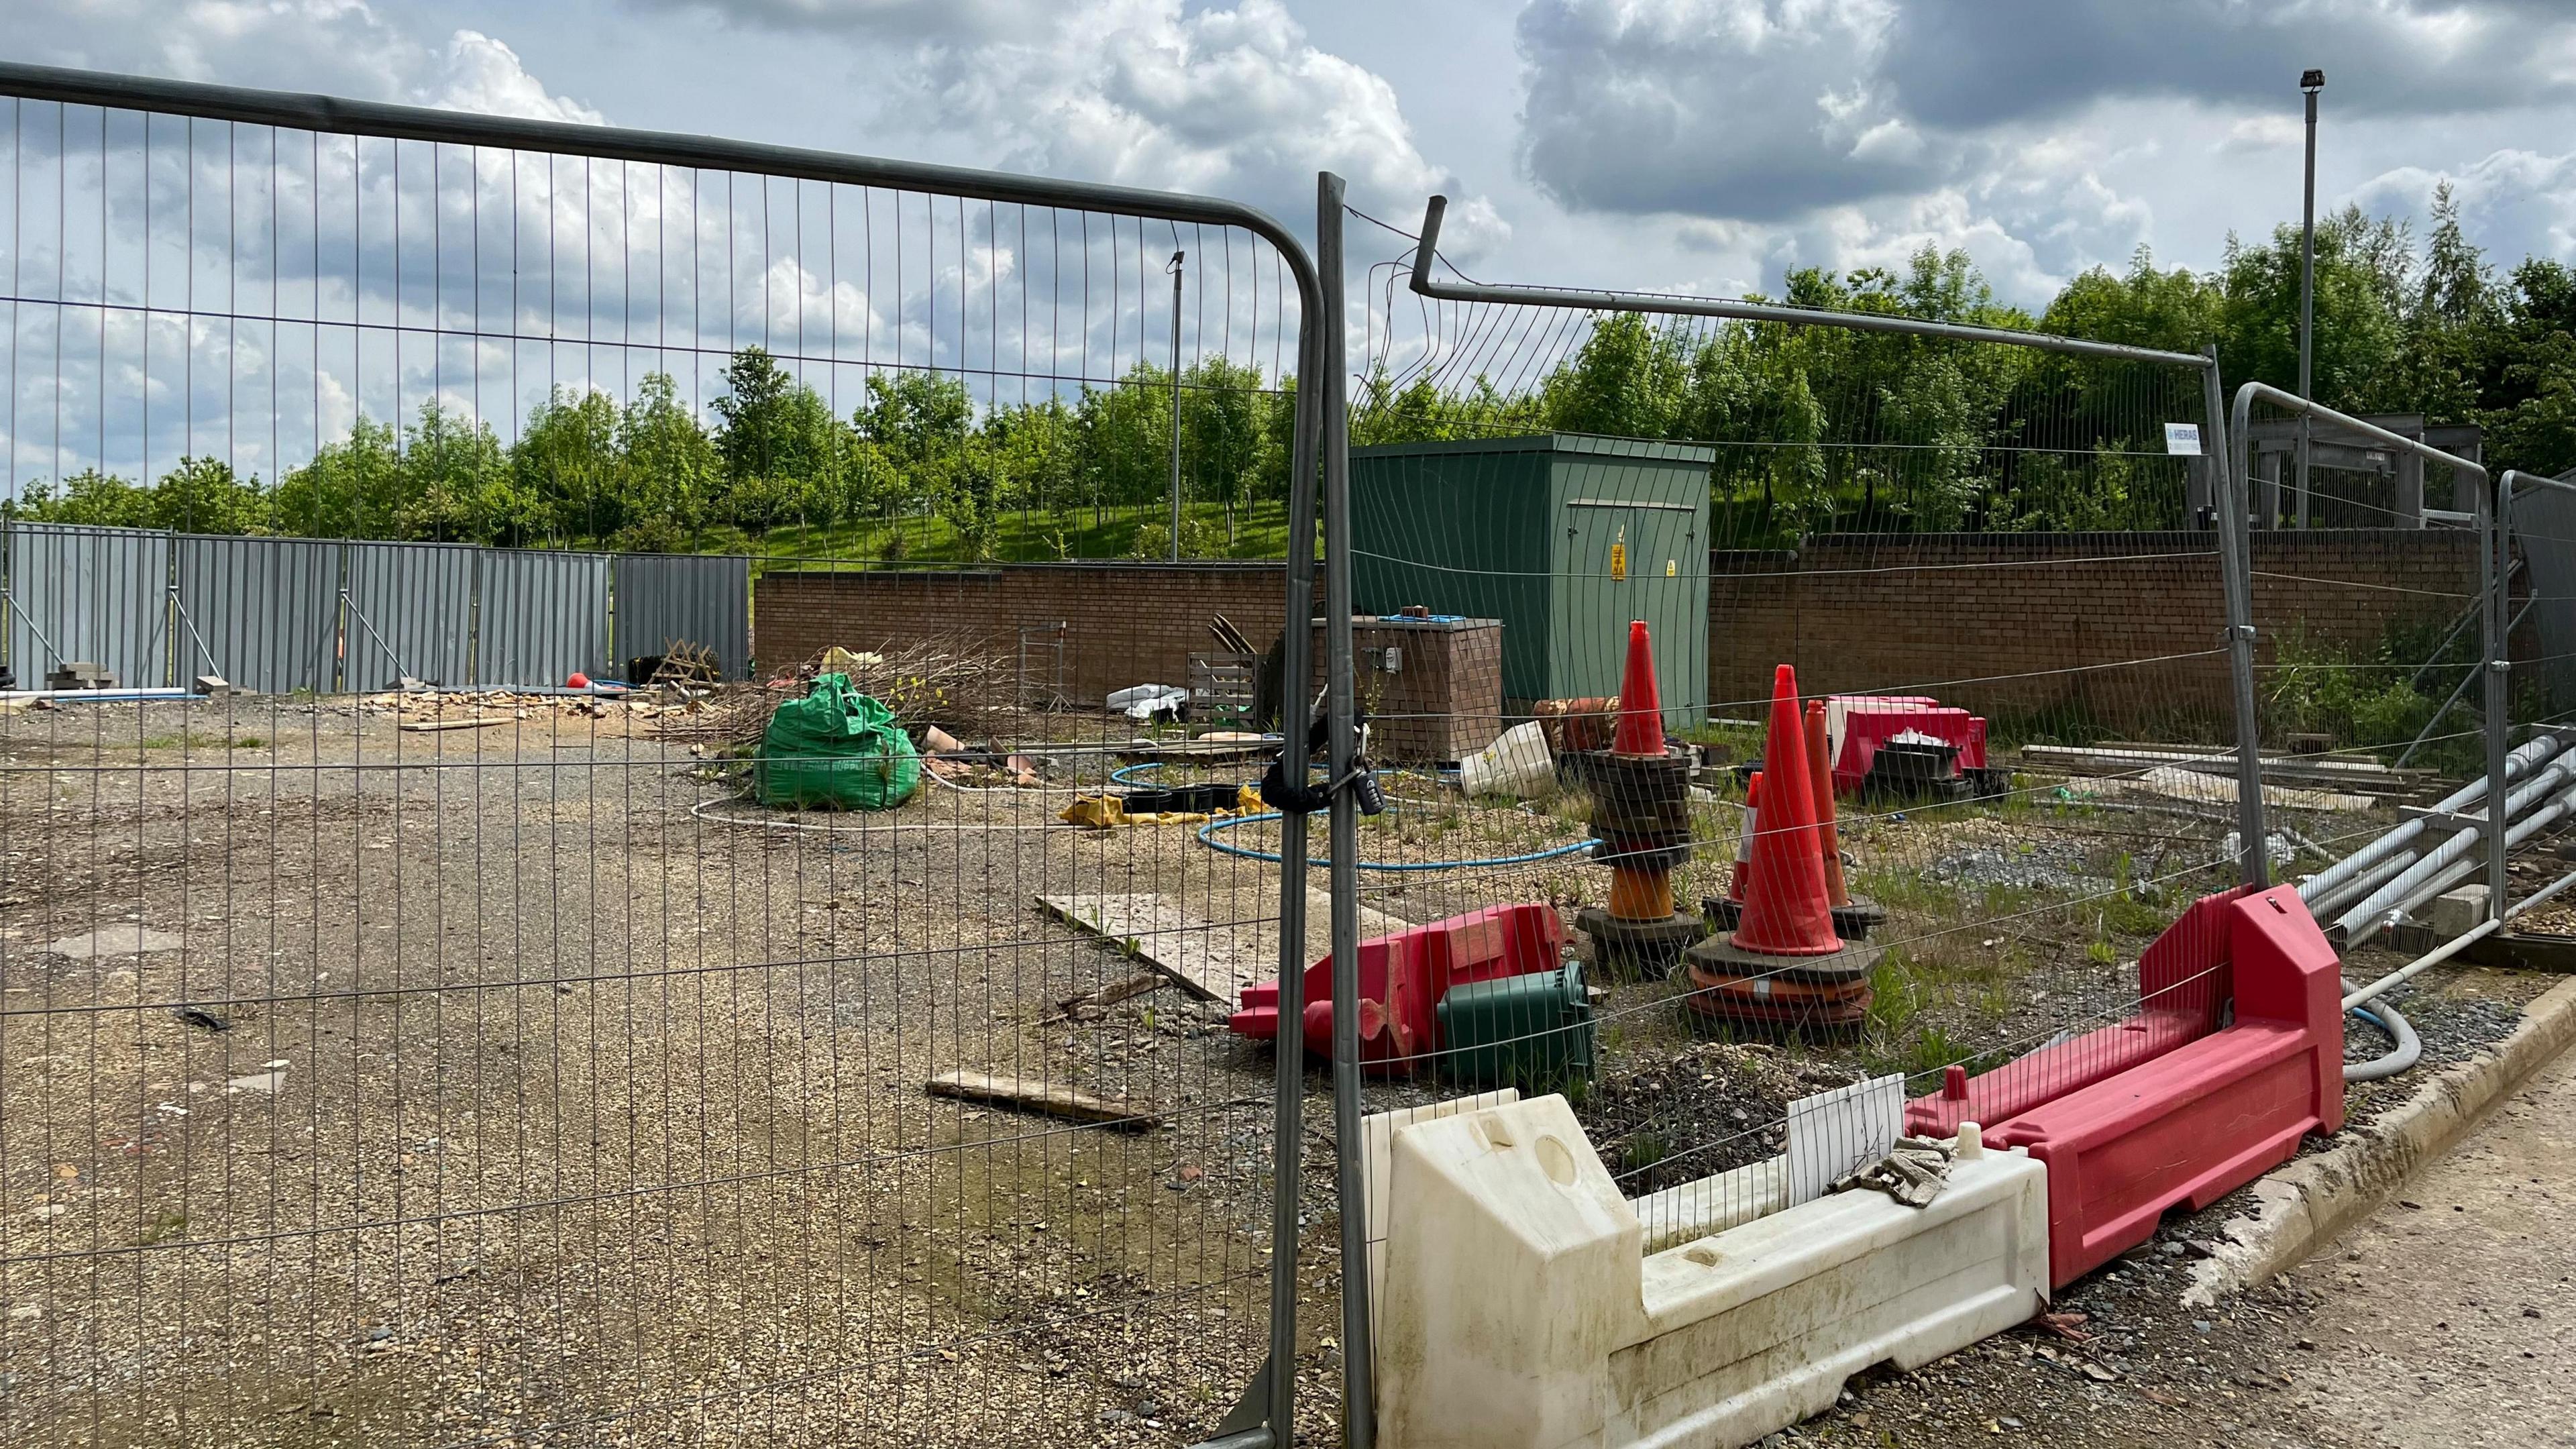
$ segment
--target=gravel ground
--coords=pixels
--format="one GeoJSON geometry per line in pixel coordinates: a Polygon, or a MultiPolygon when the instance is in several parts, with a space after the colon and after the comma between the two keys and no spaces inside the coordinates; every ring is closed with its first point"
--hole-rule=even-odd
{"type": "MultiPolygon", "coordinates": [[[[1270,1053],[1224,1033],[1221,1009],[1168,988],[1068,1020],[1060,1003],[1131,975],[1135,963],[1036,910],[1042,891],[1152,891],[1213,922],[1276,923],[1277,868],[1207,850],[1182,829],[1077,834],[1051,819],[1062,798],[930,789],[898,813],[749,829],[691,754],[633,718],[532,708],[487,729],[415,734],[345,701],[241,700],[0,715],[0,1442],[32,1445],[1185,1444],[1219,1418],[1261,1356],[1268,1242],[1270,1053]],[[955,1067],[1043,1077],[1161,1113],[1154,1131],[1117,1132],[925,1097],[922,1082],[955,1067]]],[[[1639,1193],[1769,1154],[1785,1102],[1862,1075],[2027,1044],[2116,1008],[2136,953],[2211,843],[2192,822],[2060,819],[1951,807],[1850,819],[1853,875],[1890,897],[1877,1012],[1854,1039],[1776,1044],[1701,1040],[1671,1007],[1671,982],[1597,981],[1602,1068],[1580,1108],[1639,1193]],[[2050,882],[1919,886],[1934,861],[2036,857],[2071,880],[2161,884],[2163,905],[2049,895],[2050,882]]],[[[1328,1083],[1308,1073],[1301,1431],[1332,1441],[1338,1323],[1328,1083]]],[[[1366,823],[1370,859],[1484,859],[1580,837],[1578,804],[1414,810],[1366,823]]],[[[1568,858],[1364,880],[1368,906],[1417,922],[1508,900],[1597,900],[1601,869],[1568,858]]],[[[2467,1006],[2418,1018],[2436,1052],[2489,1023],[2467,1006]]],[[[1706,850],[1679,878],[1684,901],[1723,889],[1728,851],[1706,850]]],[[[1372,1111],[1438,1096],[1428,1080],[1372,1083],[1372,1111]]],[[[1708,839],[1728,839],[1732,807],[1704,803],[1708,839]]],[[[1102,721],[1021,721],[1063,740],[1102,721]]],[[[1226,838],[1260,848],[1277,832],[1254,825],[1226,838]]]]}
{"type": "MultiPolygon", "coordinates": [[[[2368,1225],[2289,1275],[2206,1309],[2181,1305],[2192,1265],[2227,1220],[2249,1209],[2245,1193],[2168,1224],[2156,1240],[2061,1293],[2050,1316],[1904,1375],[1873,1375],[1852,1384],[1837,1409],[1775,1437],[1777,1441],[1953,1448],[2001,1443],[2155,1449],[2178,1445],[2257,1449],[2414,1449],[2418,1446],[2576,1444],[2554,1367],[2566,1350],[2568,1325],[2522,1311],[2560,1304],[2576,1260],[2576,1236],[2562,1230],[2558,1208],[2576,1193],[2565,1123],[2576,1106],[2576,1064],[2562,1063],[2368,1225]]],[[[2399,990],[2433,1067],[2463,1060],[2514,1028],[2526,1003],[2558,978],[2473,968],[2432,972],[2399,990]]],[[[2416,1091],[2423,1077],[2415,1075],[2347,1088],[2347,1110],[2357,1124],[2416,1091]]]]}

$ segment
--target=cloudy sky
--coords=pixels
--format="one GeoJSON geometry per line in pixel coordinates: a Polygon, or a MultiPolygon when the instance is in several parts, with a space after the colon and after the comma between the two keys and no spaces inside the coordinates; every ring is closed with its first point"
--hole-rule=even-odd
{"type": "MultiPolygon", "coordinates": [[[[1787,265],[1883,263],[1928,241],[1967,247],[2010,299],[2036,305],[2070,274],[2149,244],[2163,260],[2211,266],[2229,229],[2252,233],[2295,213],[2299,172],[2297,72],[2309,64],[2329,71],[2322,199],[2417,209],[2438,177],[2452,177],[2491,253],[2576,256],[2576,7],[2554,0],[1371,0],[497,0],[15,0],[9,51],[23,59],[769,140],[1235,194],[1300,221],[1319,165],[1348,176],[1355,205],[1410,227],[1432,188],[1457,198],[1454,256],[1481,277],[1723,292],[1773,286],[1787,265]]],[[[1357,252],[1391,254],[1394,239],[1354,235],[1357,252]]]]}

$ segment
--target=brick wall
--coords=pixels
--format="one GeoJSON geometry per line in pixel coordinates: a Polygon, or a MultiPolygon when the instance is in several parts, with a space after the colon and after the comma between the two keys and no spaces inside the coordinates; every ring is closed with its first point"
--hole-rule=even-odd
{"type": "MultiPolygon", "coordinates": [[[[1075,701],[1096,703],[1109,691],[1144,682],[1188,685],[1187,655],[1221,649],[1208,630],[1212,616],[1222,613],[1258,648],[1267,648],[1280,630],[1286,580],[1283,566],[1274,563],[1098,564],[1015,564],[979,569],[914,569],[841,572],[774,571],[762,574],[754,585],[754,650],[763,670],[792,668],[831,644],[863,651],[926,641],[973,641],[1004,660],[1016,659],[1020,628],[1066,624],[1064,689],[1075,701]]],[[[1053,644],[1032,641],[1028,666],[1033,687],[1054,667],[1053,644]]]]}
{"type": "MultiPolygon", "coordinates": [[[[1720,552],[1711,557],[1710,691],[1717,706],[1766,699],[1773,665],[1792,662],[1809,692],[1879,690],[1906,685],[1996,717],[2075,709],[2106,726],[2147,732],[2164,723],[2222,717],[2230,707],[2213,536],[2205,533],[1826,536],[1795,553],[1720,552]]],[[[755,584],[755,653],[765,669],[792,667],[831,643],[859,649],[935,639],[974,639],[1009,660],[1022,626],[1067,624],[1065,690],[1080,702],[1138,682],[1187,684],[1187,654],[1217,648],[1206,625],[1219,612],[1265,649],[1280,629],[1284,572],[1276,563],[1157,564],[1017,564],[990,568],[764,573],[755,584]]],[[[2310,530],[2256,535],[2255,614],[2267,663],[2281,635],[2293,629],[2369,649],[2394,620],[2454,617],[2477,585],[2473,541],[2459,531],[2310,530]]],[[[1052,666],[1052,651],[1030,660],[1033,681],[1052,666]]]]}
{"type": "MultiPolygon", "coordinates": [[[[1981,712],[2006,716],[2072,708],[2115,729],[2226,713],[2229,693],[2214,537],[2206,533],[2028,535],[1826,536],[1796,554],[1723,552],[1712,556],[1710,693],[1719,704],[1767,698],[1773,665],[1792,662],[1809,692],[1884,689],[1907,684],[1981,712]]],[[[2254,612],[2268,663],[2280,634],[2294,628],[2368,649],[2399,618],[2455,616],[2477,586],[2478,564],[2472,538],[2455,531],[2315,530],[2256,534],[2254,612]]]]}

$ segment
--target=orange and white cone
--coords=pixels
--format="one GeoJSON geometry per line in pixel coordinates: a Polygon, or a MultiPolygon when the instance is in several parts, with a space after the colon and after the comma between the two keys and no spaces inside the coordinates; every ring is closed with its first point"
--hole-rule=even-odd
{"type": "Polygon", "coordinates": [[[1765,757],[1765,787],[1759,828],[1753,831],[1740,921],[1729,935],[1702,943],[1685,954],[1691,990],[1682,1000],[1695,1017],[1771,1025],[1854,1026],[1865,1017],[1869,1000],[1868,975],[1878,953],[1874,948],[1846,943],[1835,929],[1812,791],[1806,729],[1793,669],[1785,664],[1777,667],[1765,757]]]}

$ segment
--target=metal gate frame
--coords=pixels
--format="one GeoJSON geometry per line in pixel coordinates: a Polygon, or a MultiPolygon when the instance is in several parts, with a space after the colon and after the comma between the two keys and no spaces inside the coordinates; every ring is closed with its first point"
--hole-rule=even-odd
{"type": "MultiPolygon", "coordinates": [[[[23,98],[329,133],[560,154],[653,165],[758,172],[810,181],[934,193],[1008,204],[1063,208],[1243,229],[1274,246],[1295,280],[1299,301],[1299,376],[1322,381],[1341,368],[1340,177],[1319,176],[1319,255],[1311,256],[1291,231],[1257,208],[1224,199],[683,134],[447,112],[428,108],[0,62],[0,92],[23,98]]],[[[1215,1441],[1229,1449],[1284,1448],[1293,1440],[1294,1357],[1303,1068],[1301,1053],[1282,1050],[1275,1077],[1273,1218],[1268,1361],[1215,1441]]],[[[1347,515],[1341,389],[1314,384],[1297,389],[1291,464],[1286,596],[1288,620],[1311,608],[1315,582],[1319,478],[1325,488],[1327,538],[1338,538],[1347,515]]],[[[1281,822],[1280,1005],[1291,1021],[1302,1011],[1307,819],[1290,811],[1281,822]]],[[[1340,601],[1338,627],[1327,632],[1334,694],[1332,758],[1338,768],[1351,757],[1347,541],[1337,544],[1326,573],[1328,595],[1340,601]]],[[[1332,911],[1336,958],[1348,963],[1356,940],[1356,900],[1337,890],[1332,911]]],[[[1282,764],[1288,780],[1305,779],[1310,755],[1303,729],[1283,730],[1282,764]]],[[[1331,813],[1337,860],[1347,863],[1355,819],[1347,793],[1337,791],[1331,813]]],[[[1309,678],[1309,631],[1285,629],[1285,678],[1309,678]]]]}
{"type": "MultiPolygon", "coordinates": [[[[2240,874],[2249,886],[2268,884],[2253,671],[2255,638],[2251,619],[2250,558],[2241,470],[2228,468],[2228,415],[2215,347],[2193,354],[2049,335],[1883,315],[1843,313],[1729,299],[1435,280],[1435,266],[1446,197],[1431,196],[1411,263],[1409,286],[1416,295],[1433,300],[1709,318],[1886,333],[2002,345],[2193,371],[2201,377],[2204,414],[2203,453],[2222,517],[2235,525],[2216,528],[2235,709],[2240,874]]],[[[1373,1440],[1374,1388],[1364,1198],[1355,1184],[1356,1156],[1346,1152],[1342,1203],[1345,1444],[1365,1449],[1373,1440]]],[[[1337,1130],[1345,1144],[1358,1140],[1361,1080],[1356,1012],[1345,1005],[1355,993],[1355,961],[1336,955],[1334,1057],[1337,1130]]],[[[1356,853],[1336,800],[1331,874],[1338,942],[1343,902],[1356,898],[1356,853]]],[[[1334,522],[1347,518],[1347,470],[1336,433],[1328,435],[1326,518],[1334,522]]],[[[1349,721],[1350,695],[1336,692],[1333,739],[1337,772],[1349,721]]],[[[1328,588],[1349,547],[1342,530],[1328,523],[1328,588]]],[[[1338,256],[1337,217],[1318,223],[1329,273],[1338,256]]],[[[1348,628],[1348,592],[1326,603],[1332,624],[1348,628]]]]}

